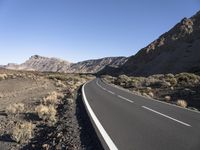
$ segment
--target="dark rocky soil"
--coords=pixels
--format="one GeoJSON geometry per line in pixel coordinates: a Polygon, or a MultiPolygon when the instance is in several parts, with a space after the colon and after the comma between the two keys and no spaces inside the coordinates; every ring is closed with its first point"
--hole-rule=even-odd
{"type": "Polygon", "coordinates": [[[30,143],[22,148],[22,150],[28,150],[26,149],[35,150],[41,149],[58,150],[77,150],[81,149],[90,150],[101,150],[103,149],[90,121],[82,101],[81,91],[80,87],[78,91],[77,92],[76,99],[74,102],[72,99],[68,100],[66,99],[63,104],[59,105],[58,109],[59,115],[59,120],[55,126],[53,127],[41,126],[39,132],[38,130],[37,136],[33,139],[32,139],[30,143]]]}
{"type": "MultiPolygon", "coordinates": [[[[0,70],[0,150],[71,150],[78,150],[82,149],[93,150],[99,150],[103,149],[99,140],[94,130],[86,111],[82,100],[81,89],[81,85],[94,77],[90,75],[69,74],[55,73],[43,73],[35,72],[0,70]],[[13,130],[18,125],[28,123],[34,126],[33,131],[31,128],[31,137],[24,142],[17,142],[12,138],[13,130]],[[40,119],[35,107],[42,105],[46,107],[54,106],[56,113],[54,116],[56,121],[54,124],[48,120],[40,119]],[[16,103],[24,104],[23,112],[15,113],[8,112],[8,106],[16,103]],[[53,95],[50,97],[56,101],[50,105],[44,103],[45,98],[52,92],[57,93],[55,100],[53,95]]],[[[27,128],[16,131],[20,134],[25,134],[25,130],[29,130],[28,126],[27,128]]],[[[26,136],[22,137],[26,139],[26,136]]]]}

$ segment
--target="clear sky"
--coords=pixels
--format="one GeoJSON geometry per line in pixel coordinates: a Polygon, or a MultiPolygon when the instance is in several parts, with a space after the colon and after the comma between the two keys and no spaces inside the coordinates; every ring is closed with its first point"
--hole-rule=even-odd
{"type": "Polygon", "coordinates": [[[107,56],[128,56],[132,55],[172,27],[184,17],[189,17],[195,14],[200,8],[200,0],[0,0],[0,64],[6,64],[9,62],[21,63],[27,59],[32,55],[37,54],[44,56],[61,58],[73,62],[82,61],[82,60],[99,58],[107,56]]]}

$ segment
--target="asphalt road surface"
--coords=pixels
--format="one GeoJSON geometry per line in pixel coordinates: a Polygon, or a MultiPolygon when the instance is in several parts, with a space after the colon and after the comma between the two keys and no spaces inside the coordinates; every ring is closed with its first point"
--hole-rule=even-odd
{"type": "Polygon", "coordinates": [[[91,119],[99,137],[102,142],[105,149],[109,149],[130,150],[200,150],[200,113],[181,108],[168,104],[154,100],[135,95],[127,91],[107,84],[103,82],[99,79],[96,79],[84,85],[82,89],[84,100],[85,105],[91,119]]]}

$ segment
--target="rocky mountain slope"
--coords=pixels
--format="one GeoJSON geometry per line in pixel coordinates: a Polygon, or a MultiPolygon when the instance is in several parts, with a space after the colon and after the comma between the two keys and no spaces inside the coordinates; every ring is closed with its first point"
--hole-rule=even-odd
{"type": "Polygon", "coordinates": [[[111,74],[114,70],[116,74],[138,75],[137,76],[143,75],[148,76],[146,75],[165,73],[169,73],[192,72],[200,72],[200,12],[199,12],[190,18],[184,18],[170,30],[162,35],[156,40],[151,43],[147,46],[139,51],[136,55],[130,57],[126,63],[118,69],[114,69],[110,67],[105,68],[101,73],[107,74],[111,74]]]}
{"type": "Polygon", "coordinates": [[[118,67],[124,64],[127,60],[127,58],[125,57],[105,57],[107,58],[98,59],[88,60],[76,63],[71,65],[70,68],[70,72],[74,72],[79,73],[77,72],[88,73],[95,73],[101,70],[106,66],[108,65],[116,68],[117,67],[118,67]]]}
{"type": "Polygon", "coordinates": [[[23,63],[19,65],[15,64],[9,64],[6,66],[5,67],[6,69],[21,70],[32,70],[44,72],[44,71],[49,72],[62,72],[66,71],[69,67],[71,63],[70,63],[66,61],[55,58],[50,58],[44,57],[37,55],[33,55],[35,56],[31,56],[30,59],[23,63]]]}
{"type": "Polygon", "coordinates": [[[127,58],[125,57],[108,57],[100,59],[88,60],[76,63],[71,63],[60,59],[54,58],[43,57],[38,55],[33,55],[35,56],[31,56],[30,59],[23,63],[19,65],[15,64],[9,64],[3,67],[7,69],[18,70],[29,70],[45,72],[57,72],[76,73],[95,73],[99,71],[105,67],[105,66],[109,65],[116,68],[124,64],[127,60],[127,58]]]}

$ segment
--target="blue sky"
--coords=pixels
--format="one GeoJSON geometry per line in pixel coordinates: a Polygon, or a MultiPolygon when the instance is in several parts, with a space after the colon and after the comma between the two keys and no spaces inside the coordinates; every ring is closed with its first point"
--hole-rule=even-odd
{"type": "Polygon", "coordinates": [[[32,55],[37,54],[50,57],[58,57],[73,62],[82,61],[82,60],[99,58],[107,56],[128,56],[132,55],[172,27],[184,17],[189,17],[195,14],[200,9],[200,0],[0,0],[0,64],[6,64],[9,62],[21,63],[27,59],[32,55]]]}

